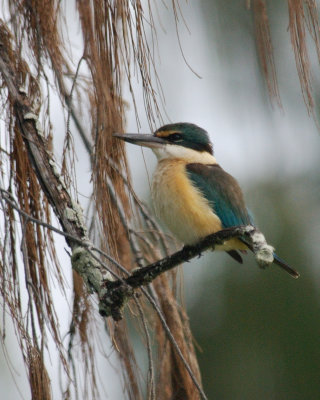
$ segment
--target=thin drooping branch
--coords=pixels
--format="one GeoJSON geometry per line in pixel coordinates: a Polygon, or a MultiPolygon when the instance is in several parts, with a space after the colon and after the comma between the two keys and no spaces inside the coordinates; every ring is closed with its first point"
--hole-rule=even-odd
{"type": "Polygon", "coordinates": [[[174,268],[184,262],[188,261],[197,256],[209,248],[213,250],[216,245],[221,245],[228,240],[235,238],[244,238],[248,241],[254,252],[259,265],[263,268],[273,262],[273,248],[267,244],[263,236],[255,227],[248,225],[228,228],[207,236],[196,245],[184,247],[170,256],[166,257],[147,266],[136,270],[127,278],[115,281],[105,280],[105,291],[101,290],[100,303],[104,306],[100,308],[100,313],[106,316],[111,316],[116,320],[122,319],[122,310],[127,299],[133,296],[134,290],[148,284],[165,272],[174,268]]]}
{"type": "MultiPolygon", "coordinates": [[[[120,264],[113,257],[92,245],[91,241],[80,239],[59,229],[52,225],[43,221],[37,219],[28,214],[20,208],[16,203],[14,199],[12,199],[10,193],[6,190],[0,188],[0,201],[4,200],[6,202],[22,216],[26,219],[26,222],[32,222],[58,234],[68,239],[82,247],[87,248],[89,253],[96,252],[102,256],[108,259],[108,261],[119,269],[123,274],[129,275],[129,272],[120,264]]],[[[119,279],[119,277],[112,269],[108,269],[97,257],[93,255],[96,260],[101,263],[101,266],[117,279],[119,279]]]]}

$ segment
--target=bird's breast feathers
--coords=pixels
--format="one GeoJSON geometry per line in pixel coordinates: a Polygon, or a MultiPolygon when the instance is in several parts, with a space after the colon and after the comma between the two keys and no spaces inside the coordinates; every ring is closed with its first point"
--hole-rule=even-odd
{"type": "Polygon", "coordinates": [[[194,244],[201,238],[209,234],[217,231],[221,229],[221,224],[220,220],[213,212],[208,202],[191,183],[186,174],[185,165],[187,164],[182,160],[164,160],[160,161],[153,177],[152,194],[155,211],[159,219],[163,221],[174,235],[185,244],[194,244]]]}
{"type": "MultiPolygon", "coordinates": [[[[155,211],[158,218],[163,221],[172,233],[183,243],[191,245],[196,243],[201,239],[210,234],[218,231],[222,229],[222,224],[220,218],[216,215],[212,206],[198,188],[193,185],[187,174],[186,167],[187,163],[186,160],[172,159],[164,159],[159,161],[158,166],[153,176],[152,189],[152,195],[155,211]]],[[[241,249],[246,248],[237,240],[231,240],[222,246],[217,247],[218,250],[222,250],[241,249]]]]}

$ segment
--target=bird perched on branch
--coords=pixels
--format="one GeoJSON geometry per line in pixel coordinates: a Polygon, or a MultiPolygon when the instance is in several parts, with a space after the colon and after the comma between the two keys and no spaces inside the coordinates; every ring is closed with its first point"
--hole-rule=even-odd
{"type": "MultiPolygon", "coordinates": [[[[163,126],[152,134],[115,134],[116,137],[131,143],[151,148],[157,157],[158,163],[152,182],[152,196],[155,210],[157,215],[180,241],[187,245],[194,245],[206,236],[226,228],[242,225],[254,225],[244,201],[243,194],[238,182],[219,165],[214,157],[212,144],[206,131],[196,125],[188,123],[176,123],[163,126]]],[[[234,238],[227,241],[215,249],[225,251],[238,262],[242,263],[242,258],[238,251],[242,252],[251,249],[249,244],[243,238],[234,238]]],[[[274,253],[274,262],[296,278],[300,275],[274,253]]]]}

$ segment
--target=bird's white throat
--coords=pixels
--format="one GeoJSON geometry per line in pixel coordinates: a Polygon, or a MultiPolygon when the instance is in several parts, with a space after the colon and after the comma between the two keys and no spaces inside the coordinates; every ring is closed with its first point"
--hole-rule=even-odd
{"type": "Polygon", "coordinates": [[[217,162],[214,156],[209,153],[205,151],[201,152],[182,146],[171,144],[167,144],[156,148],[152,148],[152,152],[153,151],[157,157],[159,161],[166,159],[181,159],[191,163],[192,162],[196,163],[209,164],[216,164],[217,162]]]}

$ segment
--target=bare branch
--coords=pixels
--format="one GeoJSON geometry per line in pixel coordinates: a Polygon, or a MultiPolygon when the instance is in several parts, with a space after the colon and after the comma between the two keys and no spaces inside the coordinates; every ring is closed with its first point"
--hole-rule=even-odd
{"type": "Polygon", "coordinates": [[[255,235],[259,234],[259,238],[261,234],[255,227],[250,226],[241,226],[225,229],[213,234],[207,236],[197,244],[193,246],[186,246],[172,255],[155,262],[145,267],[137,269],[126,279],[115,281],[105,281],[105,290],[100,298],[100,311],[101,314],[105,310],[109,311],[104,316],[111,316],[116,320],[122,319],[122,309],[127,299],[133,295],[134,290],[151,282],[161,274],[174,268],[178,265],[191,259],[210,248],[213,250],[216,245],[221,245],[226,241],[232,238],[236,238],[245,237],[249,242],[256,256],[258,263],[262,268],[273,262],[273,248],[263,240],[257,244],[255,240],[255,235]]]}

